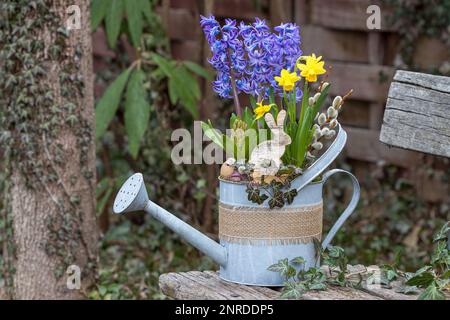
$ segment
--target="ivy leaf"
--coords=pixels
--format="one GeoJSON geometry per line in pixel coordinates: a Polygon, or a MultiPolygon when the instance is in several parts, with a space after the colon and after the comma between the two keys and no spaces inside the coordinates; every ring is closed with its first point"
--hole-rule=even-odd
{"type": "Polygon", "coordinates": [[[273,196],[271,200],[270,198],[268,205],[269,204],[270,209],[277,208],[275,207],[281,208],[285,205],[284,204],[283,192],[277,191],[275,191],[273,196]]]}
{"type": "MultiPolygon", "coordinates": [[[[123,4],[123,0],[108,0],[109,6],[106,15],[105,23],[108,43],[110,47],[115,48],[116,44],[120,31],[123,15],[124,6],[123,4]]],[[[126,1],[129,2],[131,1],[126,1]]]]}
{"type": "Polygon", "coordinates": [[[413,286],[424,288],[431,285],[434,281],[434,275],[430,272],[426,271],[418,274],[409,279],[406,283],[406,285],[413,286]]]}
{"type": "Polygon", "coordinates": [[[129,151],[133,158],[136,158],[139,150],[140,143],[147,129],[150,113],[150,107],[146,99],[147,94],[143,86],[145,75],[142,70],[135,70],[130,77],[130,80],[127,87],[125,109],[125,127],[129,142],[129,151]]]}
{"type": "Polygon", "coordinates": [[[446,298],[442,291],[440,290],[439,289],[435,282],[434,281],[419,295],[418,299],[421,300],[445,300],[446,298]]]}
{"type": "Polygon", "coordinates": [[[433,242],[437,242],[443,240],[447,240],[448,234],[450,231],[450,221],[448,221],[448,222],[444,224],[438,233],[434,236],[433,241],[433,242]]]}
{"type": "Polygon", "coordinates": [[[193,62],[189,61],[184,61],[183,63],[186,68],[198,75],[208,80],[212,80],[212,76],[208,70],[193,62]]]}
{"type": "Polygon", "coordinates": [[[96,139],[103,135],[114,116],[121,100],[122,93],[127,82],[130,73],[130,69],[127,69],[113,81],[113,82],[106,90],[104,94],[97,104],[95,111],[96,117],[96,139]]]}
{"type": "Polygon", "coordinates": [[[297,196],[298,192],[296,189],[293,189],[289,191],[285,193],[284,192],[284,197],[286,201],[288,204],[292,204],[295,197],[297,196]]]}
{"type": "Polygon", "coordinates": [[[327,287],[325,283],[321,282],[316,282],[318,283],[311,283],[313,284],[309,285],[309,289],[312,290],[322,291],[327,289],[327,287]]]}
{"type": "Polygon", "coordinates": [[[262,194],[261,196],[260,190],[251,186],[247,186],[246,193],[247,191],[248,196],[248,200],[254,203],[261,204],[266,200],[267,200],[268,196],[266,194],[262,194]]]}
{"type": "Polygon", "coordinates": [[[133,45],[136,48],[140,47],[140,42],[142,34],[143,24],[142,10],[140,2],[135,0],[131,1],[127,0],[129,1],[125,1],[125,7],[126,7],[128,27],[133,45]]]}
{"type": "Polygon", "coordinates": [[[291,260],[292,265],[293,264],[302,265],[305,263],[305,259],[304,258],[299,256],[300,257],[296,257],[291,260]]]}
{"type": "Polygon", "coordinates": [[[340,247],[336,246],[330,246],[327,248],[329,256],[333,258],[337,258],[341,257],[344,253],[344,249],[340,247]]]}
{"type": "Polygon", "coordinates": [[[288,264],[288,262],[287,258],[285,259],[279,260],[277,263],[270,266],[268,268],[269,271],[277,272],[281,272],[280,273],[285,269],[288,264]]]}
{"type": "Polygon", "coordinates": [[[302,295],[305,290],[304,286],[302,284],[298,284],[291,282],[286,282],[280,296],[281,299],[288,299],[290,298],[299,299],[302,295]]]}
{"type": "Polygon", "coordinates": [[[96,30],[98,26],[104,18],[108,10],[109,5],[109,1],[107,0],[93,0],[91,3],[91,10],[90,8],[91,16],[91,29],[92,31],[96,30]]]}

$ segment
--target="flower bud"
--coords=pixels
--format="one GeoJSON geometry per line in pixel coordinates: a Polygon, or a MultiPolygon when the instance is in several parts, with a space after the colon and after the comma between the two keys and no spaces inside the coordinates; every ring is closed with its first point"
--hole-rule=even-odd
{"type": "Polygon", "coordinates": [[[313,98],[315,104],[317,102],[321,94],[322,93],[316,93],[313,98]]]}
{"type": "Polygon", "coordinates": [[[310,97],[308,101],[309,106],[312,106],[315,102],[313,97],[310,97]]]}
{"type": "Polygon", "coordinates": [[[321,87],[321,92],[323,92],[329,85],[329,83],[328,82],[324,82],[321,87]]]}
{"type": "Polygon", "coordinates": [[[326,136],[329,132],[330,131],[329,128],[326,127],[322,129],[321,132],[321,136],[326,136]]]}
{"type": "Polygon", "coordinates": [[[323,148],[323,144],[320,142],[316,142],[312,144],[312,148],[318,151],[322,149],[323,148]]]}
{"type": "Polygon", "coordinates": [[[335,119],[334,119],[330,122],[329,127],[331,129],[335,128],[338,124],[338,121],[335,119]]]}
{"type": "Polygon", "coordinates": [[[333,108],[338,109],[339,109],[342,104],[343,100],[341,96],[336,96],[334,99],[332,104],[333,108]]]}
{"type": "Polygon", "coordinates": [[[313,127],[314,131],[320,131],[321,128],[320,127],[318,124],[314,124],[313,127]]]}
{"type": "Polygon", "coordinates": [[[322,137],[322,133],[320,129],[316,130],[314,130],[313,137],[315,140],[316,141],[322,137]]]}
{"type": "Polygon", "coordinates": [[[323,125],[326,121],[327,118],[325,114],[323,113],[321,113],[318,118],[318,123],[319,125],[323,125]]]}
{"type": "Polygon", "coordinates": [[[326,139],[331,139],[336,135],[336,131],[334,130],[329,130],[327,134],[325,136],[326,139]]]}
{"type": "Polygon", "coordinates": [[[327,113],[328,117],[333,119],[337,117],[338,116],[338,112],[335,108],[331,107],[329,107],[327,111],[327,113]]]}

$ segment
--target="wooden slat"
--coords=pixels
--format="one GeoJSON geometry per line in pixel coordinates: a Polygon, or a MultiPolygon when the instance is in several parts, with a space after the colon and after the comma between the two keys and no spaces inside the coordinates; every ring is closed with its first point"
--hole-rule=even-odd
{"type": "Polygon", "coordinates": [[[220,280],[216,272],[208,272],[208,273],[192,271],[187,273],[170,273],[161,275],[159,281],[160,288],[165,295],[175,299],[194,299],[217,300],[242,300],[246,299],[265,300],[275,299],[279,296],[279,292],[266,288],[261,288],[249,286],[243,286],[230,283],[220,280]]]}
{"type": "Polygon", "coordinates": [[[188,40],[186,41],[171,41],[171,47],[172,55],[174,59],[183,60],[189,60],[197,63],[201,63],[201,45],[198,41],[188,40]]]}
{"type": "Polygon", "coordinates": [[[390,148],[379,141],[379,131],[366,129],[347,127],[345,129],[348,134],[348,138],[345,150],[348,157],[353,159],[366,161],[376,163],[381,161],[387,164],[392,164],[404,167],[411,167],[420,163],[421,157],[419,153],[411,151],[392,148],[390,148]]]}
{"type": "Polygon", "coordinates": [[[294,17],[293,15],[294,13],[292,10],[292,0],[271,0],[270,3],[270,16],[271,24],[275,26],[276,25],[293,21],[294,17]]]}
{"type": "Polygon", "coordinates": [[[302,26],[300,26],[304,53],[309,54],[313,52],[324,57],[325,60],[346,61],[350,61],[356,63],[368,63],[367,34],[362,32],[350,32],[339,30],[334,30],[312,25],[302,26]]]}
{"type": "Polygon", "coordinates": [[[389,85],[394,73],[394,69],[390,67],[337,62],[333,61],[326,61],[326,65],[332,66],[332,68],[329,72],[330,81],[331,85],[330,89],[330,93],[336,95],[342,95],[354,88],[354,92],[352,98],[361,100],[377,102],[385,102],[389,89],[389,85]]]}
{"type": "MultiPolygon", "coordinates": [[[[159,281],[160,288],[164,294],[172,298],[179,299],[232,300],[265,300],[278,299],[280,295],[279,291],[270,288],[240,285],[221,280],[216,272],[208,271],[204,272],[194,271],[189,272],[177,273],[170,273],[161,275],[159,281]]],[[[303,300],[382,300],[382,298],[364,291],[351,288],[331,287],[324,291],[313,291],[305,293],[302,297],[303,300]]]]}
{"type": "MultiPolygon", "coordinates": [[[[254,21],[255,17],[263,18],[267,18],[263,13],[258,11],[254,1],[250,0],[215,0],[213,14],[217,17],[221,17],[242,19],[254,21]]],[[[262,1],[262,5],[267,5],[269,1],[262,1]]]]}
{"type": "MultiPolygon", "coordinates": [[[[193,40],[197,41],[200,35],[199,30],[199,17],[195,16],[195,18],[190,11],[186,9],[180,8],[171,8],[168,12],[168,28],[169,36],[171,40],[193,40]]],[[[163,12],[163,7],[158,7],[156,11],[161,16],[163,12]]]]}
{"type": "Polygon", "coordinates": [[[382,19],[389,14],[389,8],[383,6],[381,1],[367,0],[335,0],[331,1],[327,0],[311,0],[311,23],[337,29],[368,31],[367,26],[367,19],[369,16],[366,12],[368,6],[374,4],[379,5],[381,9],[381,18],[382,16],[381,27],[381,31],[390,31],[393,29],[382,19]]]}
{"type": "Polygon", "coordinates": [[[450,78],[405,71],[398,71],[396,74],[390,89],[380,137],[381,141],[389,145],[423,152],[435,155],[450,157],[450,78]]]}

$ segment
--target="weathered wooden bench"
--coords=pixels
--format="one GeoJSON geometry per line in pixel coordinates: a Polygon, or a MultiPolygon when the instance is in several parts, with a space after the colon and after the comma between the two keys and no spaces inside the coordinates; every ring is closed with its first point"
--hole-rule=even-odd
{"type": "MultiPolygon", "coordinates": [[[[439,76],[407,71],[397,71],[390,87],[380,135],[380,141],[390,146],[413,150],[433,155],[450,158],[450,77],[439,76]]],[[[450,233],[448,239],[448,248],[450,248],[450,233]]]]}
{"type": "MultiPolygon", "coordinates": [[[[191,272],[169,273],[161,275],[159,279],[159,284],[162,292],[168,297],[173,299],[182,300],[198,299],[203,300],[270,300],[279,298],[281,288],[273,288],[253,286],[240,285],[224,281],[220,279],[217,272],[211,271],[189,271],[191,272]]],[[[400,289],[400,285],[397,281],[392,283],[388,286],[378,285],[371,285],[367,286],[366,282],[367,276],[375,270],[374,266],[366,267],[360,265],[355,266],[348,266],[349,273],[348,278],[358,288],[348,287],[331,287],[324,291],[311,291],[304,294],[301,298],[303,300],[410,300],[417,299],[417,294],[413,295],[407,295],[396,291],[400,289]]]]}
{"type": "MultiPolygon", "coordinates": [[[[450,78],[406,71],[398,71],[395,75],[389,93],[380,136],[380,140],[387,145],[450,158],[450,78]]],[[[223,281],[218,276],[217,272],[209,271],[202,272],[196,271],[178,273],[170,273],[161,275],[159,281],[160,288],[165,295],[174,299],[228,299],[232,300],[249,299],[261,300],[266,299],[276,299],[280,296],[279,289],[239,285],[223,281]]],[[[398,284],[394,283],[389,287],[383,286],[367,286],[363,281],[358,288],[340,287],[332,287],[325,291],[312,291],[303,295],[301,299],[312,300],[339,300],[343,299],[360,300],[399,299],[403,300],[412,299],[417,299],[417,295],[407,295],[397,292],[398,284]]],[[[355,274],[367,279],[367,271],[372,267],[356,266],[352,267],[355,274]]]]}

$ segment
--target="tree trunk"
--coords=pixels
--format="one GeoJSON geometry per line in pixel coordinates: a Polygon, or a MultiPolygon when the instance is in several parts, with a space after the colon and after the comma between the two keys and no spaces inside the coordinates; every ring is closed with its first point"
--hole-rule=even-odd
{"type": "Polygon", "coordinates": [[[2,142],[3,148],[9,151],[10,186],[8,190],[5,208],[10,219],[12,251],[2,253],[6,256],[5,274],[10,276],[11,282],[6,281],[10,298],[23,299],[73,299],[85,297],[87,288],[92,285],[96,272],[98,235],[95,212],[95,157],[92,53],[90,31],[89,0],[46,0],[34,7],[30,1],[4,1],[13,8],[8,11],[9,25],[2,25],[6,35],[2,50],[8,50],[16,43],[7,72],[17,75],[14,86],[0,88],[6,91],[6,100],[4,124],[10,138],[2,142]],[[71,274],[68,267],[74,265],[81,270],[81,289],[67,284],[71,274]],[[66,21],[76,22],[79,16],[81,24],[70,31],[66,21]],[[16,28],[26,26],[26,21],[34,21],[25,31],[16,28]]]}

